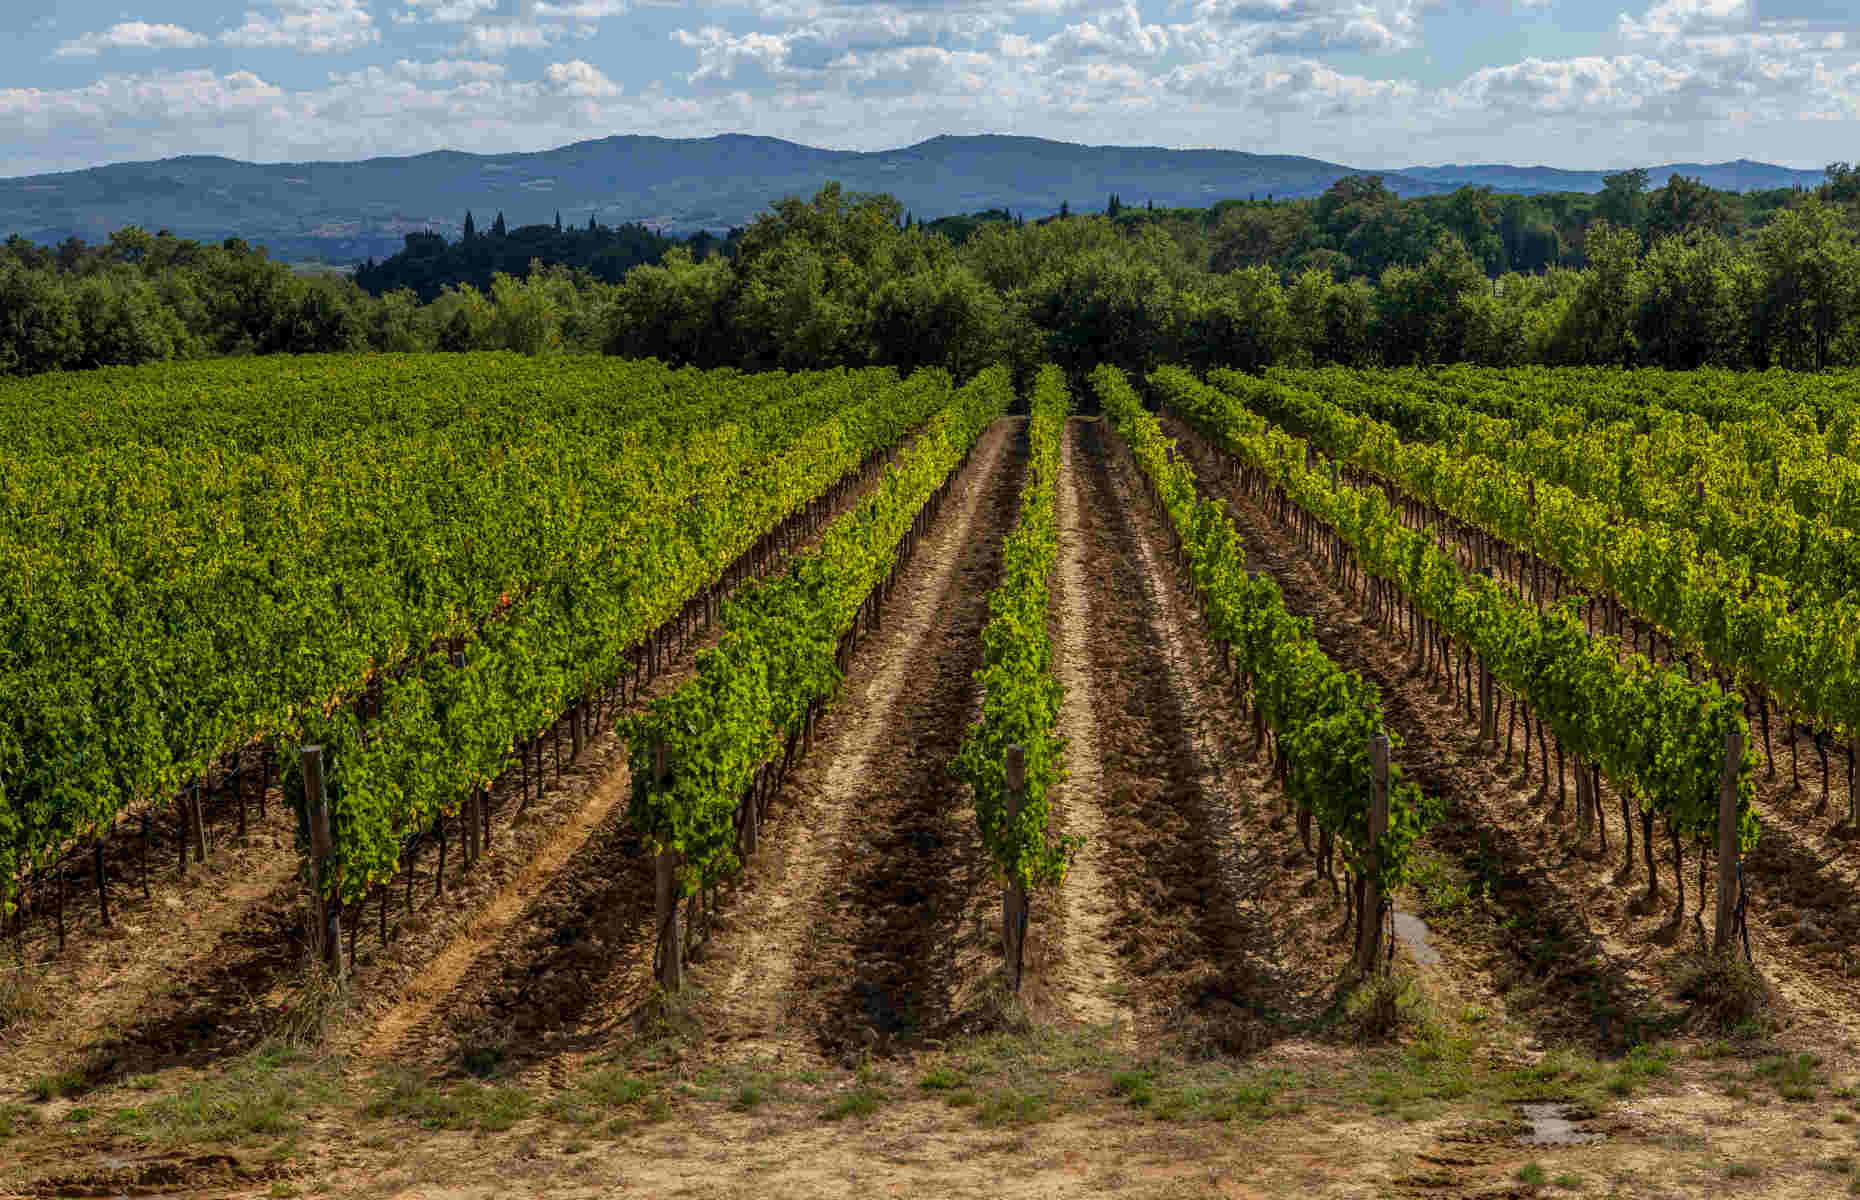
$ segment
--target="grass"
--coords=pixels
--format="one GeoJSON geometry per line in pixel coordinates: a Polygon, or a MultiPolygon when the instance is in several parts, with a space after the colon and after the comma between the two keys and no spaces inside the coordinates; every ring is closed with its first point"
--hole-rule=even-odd
{"type": "Polygon", "coordinates": [[[1584,1187],[1584,1181],[1581,1176],[1568,1173],[1557,1175],[1552,1181],[1553,1185],[1561,1190],[1578,1191],[1584,1187]]]}
{"type": "Polygon", "coordinates": [[[1208,1063],[1172,1070],[1153,1067],[1146,1070],[1116,1073],[1112,1078],[1112,1090],[1133,1106],[1146,1109],[1155,1119],[1227,1122],[1264,1120],[1302,1112],[1305,1101],[1294,1092],[1299,1081],[1291,1072],[1281,1069],[1237,1068],[1223,1064],[1208,1063]]]}
{"type": "Polygon", "coordinates": [[[1755,1165],[1740,1161],[1732,1161],[1726,1165],[1724,1173],[1728,1178],[1739,1179],[1756,1178],[1760,1173],[1760,1169],[1755,1165]]]}
{"type": "Polygon", "coordinates": [[[1430,1028],[1435,1021],[1417,982],[1412,976],[1400,972],[1390,975],[1376,974],[1360,983],[1344,1001],[1344,1019],[1354,1030],[1359,1039],[1369,1042],[1387,1041],[1405,1028],[1430,1028]]]}
{"type": "Polygon", "coordinates": [[[37,1102],[47,1102],[56,1097],[71,1098],[80,1095],[88,1088],[82,1072],[75,1069],[66,1069],[61,1071],[40,1076],[28,1083],[27,1092],[37,1102]]]}
{"type": "Polygon", "coordinates": [[[10,1104],[0,1104],[0,1142],[8,1139],[29,1126],[36,1124],[38,1120],[37,1114],[24,1105],[10,1104]]]}
{"type": "Polygon", "coordinates": [[[472,1083],[441,1084],[416,1071],[403,1069],[387,1073],[378,1079],[376,1096],[364,1109],[364,1115],[375,1118],[396,1117],[411,1120],[425,1129],[494,1132],[506,1130],[530,1115],[534,1106],[531,1097],[521,1089],[472,1083]]]}
{"type": "Polygon", "coordinates": [[[1447,1104],[1492,1088],[1503,1080],[1477,1064],[1478,1041],[1437,1030],[1408,1045],[1396,1049],[1366,1054],[1344,1075],[1335,1080],[1347,1102],[1360,1103],[1408,1120],[1422,1119],[1438,1114],[1447,1104]]]}
{"type": "Polygon", "coordinates": [[[554,1097],[545,1108],[549,1116],[578,1125],[589,1125],[620,1112],[623,1129],[637,1123],[660,1120],[669,1114],[669,1103],[657,1094],[649,1083],[616,1066],[602,1069],[579,1079],[572,1088],[554,1097]]]}
{"type": "Polygon", "coordinates": [[[823,1120],[840,1120],[850,1117],[867,1118],[877,1111],[887,1097],[885,1093],[870,1084],[861,1083],[853,1089],[834,1098],[822,1113],[823,1120]]]}
{"type": "Polygon", "coordinates": [[[1757,1065],[1754,1071],[1754,1077],[1768,1081],[1782,1099],[1797,1102],[1812,1101],[1818,1095],[1816,1084],[1822,1081],[1819,1071],[1822,1061],[1818,1056],[1807,1052],[1792,1056],[1782,1055],[1767,1059],[1757,1065]]]}
{"type": "Polygon", "coordinates": [[[333,1065],[298,1047],[274,1041],[170,1095],[140,1105],[115,1110],[111,1122],[121,1133],[160,1145],[202,1142],[245,1142],[295,1133],[306,1110],[334,1102],[341,1093],[340,1077],[333,1065]]]}
{"type": "Polygon", "coordinates": [[[1434,921],[1449,920],[1467,915],[1483,900],[1488,886],[1485,881],[1454,865],[1437,851],[1422,849],[1411,856],[1411,886],[1421,898],[1421,916],[1434,921]]]}
{"type": "Polygon", "coordinates": [[[1110,1079],[1113,1094],[1122,1097],[1133,1107],[1146,1107],[1154,1101],[1155,1095],[1153,1084],[1155,1072],[1147,1069],[1115,1072],[1110,1079]]]}
{"type": "Polygon", "coordinates": [[[1651,1079],[1672,1075],[1672,1063],[1676,1055],[1671,1046],[1636,1045],[1607,1076],[1603,1085],[1612,1096],[1623,1097],[1634,1095],[1636,1089],[1651,1079]]]}
{"type": "Polygon", "coordinates": [[[951,1091],[963,1086],[966,1076],[955,1068],[947,1065],[938,1065],[925,1074],[918,1084],[924,1091],[951,1091]]]}
{"type": "Polygon", "coordinates": [[[991,1127],[1034,1124],[1055,1116],[1059,1111],[1051,1091],[1035,1091],[1023,1092],[1011,1089],[987,1092],[978,1098],[975,1116],[980,1124],[991,1127]]]}
{"type": "Polygon", "coordinates": [[[1528,1187],[1537,1188],[1544,1186],[1548,1179],[1546,1171],[1541,1165],[1534,1161],[1526,1164],[1517,1171],[1515,1176],[1518,1181],[1528,1187]]]}

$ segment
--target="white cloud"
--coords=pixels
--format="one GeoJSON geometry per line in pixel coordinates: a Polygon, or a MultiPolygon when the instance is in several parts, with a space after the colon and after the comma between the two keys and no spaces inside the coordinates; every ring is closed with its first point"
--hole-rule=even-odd
{"type": "Polygon", "coordinates": [[[1755,14],[1749,0],[1663,0],[1649,8],[1640,20],[1636,20],[1623,13],[1618,17],[1617,28],[1623,37],[1636,42],[1668,42],[1692,35],[1741,30],[1752,26],[1755,14]]]}
{"type": "Polygon", "coordinates": [[[568,0],[559,4],[544,0],[536,5],[535,16],[537,20],[546,22],[557,21],[584,23],[593,22],[626,13],[631,8],[627,0],[568,0]]]}
{"type": "Polygon", "coordinates": [[[465,23],[475,20],[480,14],[493,11],[499,6],[499,0],[405,0],[408,7],[394,17],[396,23],[409,24],[424,20],[440,23],[465,23]]]}
{"type": "Polygon", "coordinates": [[[1311,54],[1332,51],[1390,52],[1420,45],[1420,13],[1427,0],[1198,0],[1192,11],[1198,22],[1214,28],[1231,30],[1237,39],[1258,52],[1311,54]]]}
{"type": "Polygon", "coordinates": [[[1456,89],[1453,98],[1482,109],[1503,108],[1540,113],[1598,113],[1620,115],[1635,112],[1658,98],[1673,96],[1696,80],[1694,72],[1636,54],[1610,57],[1584,57],[1558,60],[1528,59],[1520,63],[1478,70],[1456,89]]]}
{"type": "Polygon", "coordinates": [[[450,60],[419,62],[402,59],[397,61],[390,67],[370,66],[358,72],[331,73],[330,79],[333,84],[379,84],[389,81],[437,82],[450,83],[503,80],[509,72],[502,64],[482,61],[450,60]]]}
{"type": "Polygon", "coordinates": [[[791,73],[789,65],[789,40],[786,36],[757,33],[737,35],[719,26],[707,26],[695,32],[679,29],[672,34],[675,41],[698,52],[698,68],[687,78],[690,83],[737,82],[739,71],[766,81],[791,73]]]}
{"type": "Polygon", "coordinates": [[[233,47],[288,49],[307,54],[347,53],[380,40],[364,0],[277,0],[269,14],[248,11],[245,24],[220,36],[220,43],[233,47]]]}
{"type": "MultiPolygon", "coordinates": [[[[255,75],[181,73],[108,77],[82,89],[0,92],[0,154],[15,173],[47,144],[100,161],[187,150],[246,154],[252,124],[266,131],[265,156],[337,159],[435,148],[531,149],[632,130],[690,137],[731,130],[864,150],[904,144],[940,133],[1012,132],[1098,143],[1232,146],[1383,167],[1414,160],[1539,157],[1607,167],[1713,154],[1810,161],[1860,134],[1860,57],[1834,22],[1795,18],[1838,0],[1626,0],[1616,26],[1570,57],[1492,63],[1462,78],[1415,80],[1335,55],[1453,43],[1448,5],[1432,0],[741,0],[741,7],[713,8],[657,45],[645,65],[624,71],[599,42],[565,47],[665,0],[244,0],[254,11],[218,39],[227,47],[277,46],[315,54],[358,49],[380,40],[379,23],[432,33],[428,55],[327,75],[327,84],[281,90],[255,75]]],[[[187,44],[188,30],[128,22],[68,43],[67,60],[130,45],[187,44]]],[[[1514,13],[1555,0],[1503,0],[1514,13]]]]}
{"type": "Polygon", "coordinates": [[[573,60],[569,62],[549,64],[545,69],[544,77],[566,95],[582,98],[604,99],[621,96],[623,89],[597,68],[583,60],[573,60]]]}
{"type": "Polygon", "coordinates": [[[197,48],[208,44],[209,38],[174,24],[152,24],[140,21],[118,23],[105,31],[88,33],[60,45],[54,53],[58,57],[94,57],[103,50],[124,49],[174,49],[197,48]]]}
{"type": "Polygon", "coordinates": [[[500,55],[515,49],[538,49],[547,47],[555,37],[561,35],[559,30],[530,25],[499,24],[484,26],[475,26],[469,29],[459,49],[489,55],[500,55]]]}

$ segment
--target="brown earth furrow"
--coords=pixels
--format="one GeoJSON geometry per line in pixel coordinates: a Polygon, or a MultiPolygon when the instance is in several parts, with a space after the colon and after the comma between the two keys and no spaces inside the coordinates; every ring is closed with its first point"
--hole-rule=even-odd
{"type": "Polygon", "coordinates": [[[1218,656],[1204,635],[1191,595],[1171,564],[1166,520],[1145,495],[1113,431],[1100,420],[1076,423],[1080,522],[1094,624],[1088,639],[1099,752],[1102,761],[1107,879],[1118,897],[1113,936],[1143,1029],[1179,1033],[1200,1045],[1249,1050],[1321,1012],[1344,959],[1344,947],[1330,936],[1334,902],[1307,885],[1299,866],[1309,861],[1287,837],[1278,790],[1254,762],[1250,734],[1226,688],[1218,656]]]}
{"type": "Polygon", "coordinates": [[[775,803],[758,858],[723,914],[711,961],[693,970],[699,985],[714,991],[714,1023],[747,1049],[800,1040],[835,1048],[862,1037],[873,1045],[943,1030],[961,1009],[961,978],[974,973],[976,953],[963,918],[987,902],[987,867],[964,795],[945,771],[977,706],[974,681],[988,592],[998,575],[1001,539],[1011,524],[1025,457],[1025,421],[1007,419],[986,432],[942,514],[899,579],[876,632],[861,646],[838,699],[817,730],[814,753],[795,769],[775,803]]]}
{"type": "Polygon", "coordinates": [[[1115,952],[1116,897],[1109,884],[1105,815],[1098,800],[1105,778],[1098,742],[1097,712],[1103,705],[1093,677],[1090,648],[1099,621],[1090,594],[1088,572],[1092,563],[1078,475],[1080,421],[1067,423],[1062,443],[1056,505],[1059,551],[1049,602],[1055,671],[1064,692],[1059,729],[1065,740],[1066,779],[1055,791],[1051,802],[1056,826],[1066,835],[1082,839],[1059,896],[1059,998],[1070,1017],[1095,1025],[1126,1028],[1134,1017],[1125,999],[1130,987],[1115,952]]]}

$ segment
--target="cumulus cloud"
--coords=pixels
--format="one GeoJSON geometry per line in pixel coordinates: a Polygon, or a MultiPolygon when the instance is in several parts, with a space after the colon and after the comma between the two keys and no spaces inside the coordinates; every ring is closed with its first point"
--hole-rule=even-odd
{"type": "Polygon", "coordinates": [[[380,35],[363,0],[278,0],[269,13],[248,12],[244,24],[221,35],[220,42],[231,47],[287,49],[306,54],[348,53],[380,40],[380,35]]]}
{"type": "MultiPolygon", "coordinates": [[[[1586,163],[1600,147],[1614,166],[1664,139],[1697,156],[1713,131],[1860,119],[1860,62],[1843,29],[1818,15],[1838,0],[1635,0],[1589,52],[1490,64],[1463,77],[1403,79],[1405,69],[1381,71],[1361,54],[1417,47],[1453,30],[1439,0],[744,0],[668,33],[640,74],[625,74],[594,40],[602,23],[669,0],[243,0],[253,8],[238,29],[209,33],[227,47],[273,46],[326,55],[365,47],[381,38],[372,11],[414,47],[423,31],[433,57],[328,74],[326,85],[282,91],[255,75],[113,76],[72,92],[8,91],[0,102],[0,145],[22,146],[81,129],[121,132],[140,158],[148,149],[244,151],[243,131],[229,147],[215,122],[262,122],[306,158],[413,152],[451,144],[525,150],[608,133],[645,130],[673,135],[739,131],[866,149],[905,144],[937,133],[1018,132],[1098,143],[1218,145],[1301,153],[1377,167],[1413,157],[1515,157],[1520,136],[1586,163]]],[[[201,45],[187,29],[129,23],[67,42],[66,59],[132,46],[201,45]]],[[[1841,133],[1822,124],[1794,157],[1810,159],[1841,133]]],[[[1731,151],[1784,158],[1776,142],[1731,151]]],[[[1513,11],[1551,6],[1555,0],[1505,0],[1513,11]]]]}
{"type": "Polygon", "coordinates": [[[495,11],[499,5],[499,0],[406,0],[408,7],[393,17],[397,23],[408,24],[424,21],[452,24],[472,22],[482,14],[495,11]]]}
{"type": "Polygon", "coordinates": [[[464,60],[443,60],[422,62],[400,59],[389,67],[371,66],[356,72],[330,73],[331,83],[341,85],[364,85],[398,81],[453,83],[475,81],[481,82],[504,79],[508,73],[506,67],[498,63],[464,60]]]}
{"type": "Polygon", "coordinates": [[[1198,0],[1192,11],[1198,22],[1234,31],[1239,40],[1261,53],[1309,54],[1336,51],[1390,52],[1414,47],[1420,43],[1421,27],[1420,13],[1427,0],[1198,0]]]}
{"type": "Polygon", "coordinates": [[[1663,0],[1652,6],[1638,20],[1622,13],[1617,20],[1618,31],[1628,40],[1643,42],[1670,42],[1693,35],[1743,30],[1753,25],[1754,11],[1749,0],[1663,0]]]}
{"type": "Polygon", "coordinates": [[[104,50],[127,49],[155,49],[198,48],[208,44],[209,38],[174,24],[152,24],[140,21],[118,23],[105,31],[88,33],[60,45],[53,53],[59,57],[94,57],[104,50]]]}
{"type": "Polygon", "coordinates": [[[515,49],[539,49],[547,47],[560,31],[532,25],[501,24],[470,27],[459,49],[490,55],[500,55],[515,49]]]}
{"type": "Polygon", "coordinates": [[[1637,55],[1548,60],[1532,58],[1520,63],[1478,70],[1456,89],[1454,98],[1476,107],[1522,110],[1540,114],[1577,112],[1623,115],[1639,110],[1656,98],[1672,96],[1696,80],[1695,72],[1637,55]]]}
{"type": "Polygon", "coordinates": [[[621,15],[630,10],[627,0],[565,0],[559,3],[544,0],[536,5],[535,16],[538,21],[557,21],[583,23],[596,22],[609,17],[621,15]]]}
{"type": "Polygon", "coordinates": [[[565,95],[581,98],[605,99],[621,96],[623,89],[592,64],[578,59],[567,62],[549,64],[545,69],[544,78],[565,95]]]}

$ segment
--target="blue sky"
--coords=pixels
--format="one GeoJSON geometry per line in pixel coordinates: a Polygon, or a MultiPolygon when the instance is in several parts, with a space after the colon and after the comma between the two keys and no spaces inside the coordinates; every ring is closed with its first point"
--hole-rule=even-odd
{"type": "Polygon", "coordinates": [[[0,0],[0,174],[15,175],[189,152],[271,161],[358,158],[447,148],[483,152],[534,150],[622,132],[684,137],[743,131],[836,148],[884,149],[944,133],[1016,133],[1079,141],[1307,154],[1372,168],[1482,160],[1592,168],[1747,157],[1811,168],[1860,154],[1860,4],[1841,0],[1491,0],[753,0],[704,8],[672,0],[0,0]]]}

